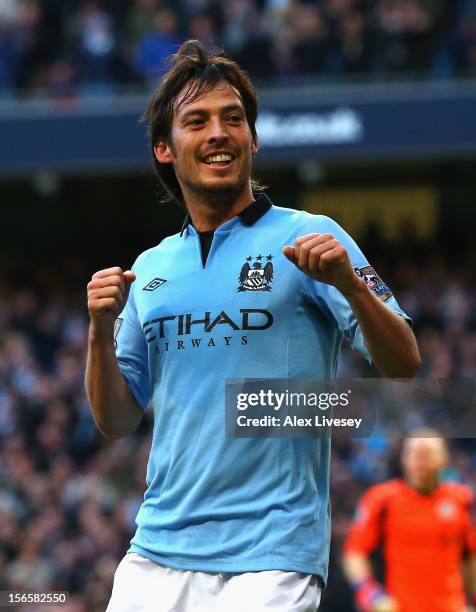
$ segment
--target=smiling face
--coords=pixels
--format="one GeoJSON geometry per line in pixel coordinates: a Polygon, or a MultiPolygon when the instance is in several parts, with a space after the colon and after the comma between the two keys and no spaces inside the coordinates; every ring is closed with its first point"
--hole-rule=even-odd
{"type": "Polygon", "coordinates": [[[153,148],[158,162],[166,164],[172,164],[186,203],[196,198],[204,199],[224,196],[229,197],[235,201],[241,197],[248,198],[248,204],[252,198],[250,181],[251,171],[251,159],[258,149],[247,122],[242,100],[235,90],[225,81],[221,81],[202,96],[190,102],[184,99],[187,95],[187,91],[181,93],[177,101],[169,142],[161,141],[153,148]]]}

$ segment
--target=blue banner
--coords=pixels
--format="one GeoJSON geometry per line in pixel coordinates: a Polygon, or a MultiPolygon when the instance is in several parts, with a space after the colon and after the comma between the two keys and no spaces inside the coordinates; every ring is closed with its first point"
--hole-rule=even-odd
{"type": "MultiPolygon", "coordinates": [[[[476,82],[452,83],[379,86],[371,85],[333,88],[311,87],[260,92],[261,112],[257,127],[261,145],[257,163],[285,162],[314,159],[322,161],[359,157],[367,159],[424,157],[431,158],[476,155],[476,82]]],[[[53,102],[35,103],[8,102],[0,105],[0,173],[5,174],[47,170],[68,171],[142,170],[151,163],[146,127],[138,120],[147,102],[145,95],[118,99],[78,101],[74,108],[56,108],[53,102]]]]}

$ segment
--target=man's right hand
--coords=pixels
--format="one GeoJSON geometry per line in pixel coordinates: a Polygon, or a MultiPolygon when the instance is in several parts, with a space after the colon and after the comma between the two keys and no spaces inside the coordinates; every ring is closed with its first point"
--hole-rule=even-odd
{"type": "Polygon", "coordinates": [[[127,300],[131,284],[136,278],[135,273],[129,270],[124,272],[120,267],[113,267],[96,272],[92,277],[92,279],[87,286],[88,306],[89,314],[91,321],[91,326],[95,333],[112,337],[114,328],[115,321],[122,310],[127,300]]]}
{"type": "Polygon", "coordinates": [[[117,318],[126,303],[131,284],[136,278],[132,271],[124,271],[118,266],[95,272],[87,287],[88,308],[91,321],[89,332],[85,382],[86,390],[96,425],[103,435],[109,439],[118,439],[126,436],[136,430],[142,418],[144,411],[135,398],[119,368],[114,348],[114,326],[117,318]]]}

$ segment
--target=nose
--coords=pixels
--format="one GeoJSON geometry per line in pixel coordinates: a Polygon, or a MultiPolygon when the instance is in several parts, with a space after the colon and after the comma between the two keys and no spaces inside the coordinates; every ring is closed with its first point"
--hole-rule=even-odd
{"type": "Polygon", "coordinates": [[[219,118],[217,117],[209,120],[209,130],[207,139],[209,143],[213,144],[228,139],[228,133],[226,124],[219,118]]]}

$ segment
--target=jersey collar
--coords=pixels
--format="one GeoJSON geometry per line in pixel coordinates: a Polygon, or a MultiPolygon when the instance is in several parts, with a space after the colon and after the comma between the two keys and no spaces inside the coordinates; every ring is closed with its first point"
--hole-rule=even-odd
{"type": "MultiPolygon", "coordinates": [[[[246,226],[251,226],[259,220],[272,206],[272,202],[266,194],[261,193],[252,203],[241,212],[238,216],[246,226]]],[[[193,225],[190,215],[187,213],[181,229],[180,235],[181,237],[189,224],[193,225]]]]}

